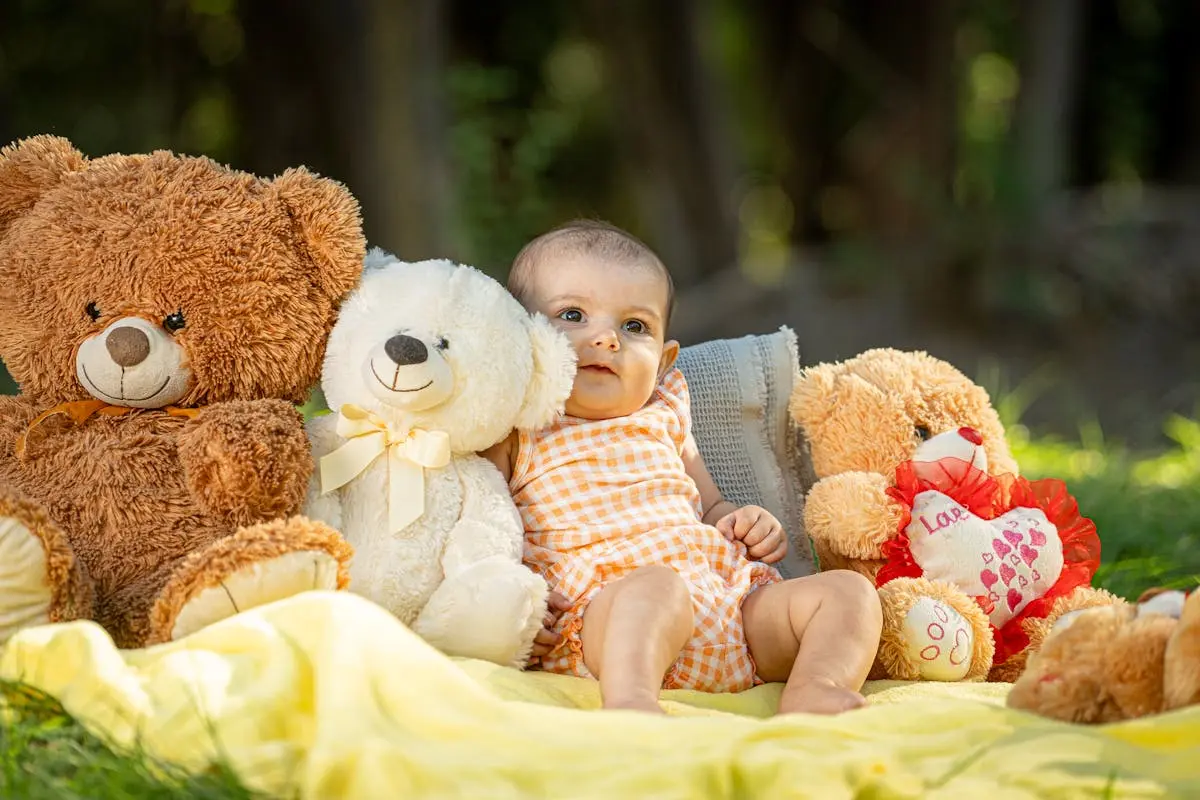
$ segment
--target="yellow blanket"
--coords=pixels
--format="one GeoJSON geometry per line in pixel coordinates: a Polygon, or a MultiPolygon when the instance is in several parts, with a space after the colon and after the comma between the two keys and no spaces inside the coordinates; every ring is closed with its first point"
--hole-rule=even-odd
{"type": "Polygon", "coordinates": [[[774,797],[869,798],[1200,797],[1200,708],[1099,729],[1059,724],[1003,708],[1004,685],[870,684],[871,707],[835,718],[803,716],[769,718],[780,687],[767,685],[733,697],[666,692],[667,718],[624,712],[594,713],[599,698],[592,682],[444,658],[377,606],[350,594],[313,592],[244,613],[177,642],[139,651],[118,651],[103,630],[87,621],[23,630],[0,653],[0,677],[29,682],[59,698],[69,712],[119,745],[141,746],[155,756],[195,769],[225,759],[251,788],[312,798],[488,797],[774,797]]]}

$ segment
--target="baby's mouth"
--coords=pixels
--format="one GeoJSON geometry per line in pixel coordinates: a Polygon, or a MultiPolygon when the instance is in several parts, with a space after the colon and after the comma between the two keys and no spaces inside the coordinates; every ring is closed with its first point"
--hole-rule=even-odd
{"type": "Polygon", "coordinates": [[[585,365],[579,368],[582,371],[597,374],[603,374],[616,375],[615,370],[606,365],[598,364],[591,365],[585,365]]]}

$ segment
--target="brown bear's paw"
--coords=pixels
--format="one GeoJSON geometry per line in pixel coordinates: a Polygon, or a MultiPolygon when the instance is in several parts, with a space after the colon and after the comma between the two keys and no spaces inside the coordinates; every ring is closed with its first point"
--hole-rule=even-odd
{"type": "Polygon", "coordinates": [[[894,679],[941,681],[981,681],[987,676],[994,653],[988,618],[973,600],[947,584],[929,581],[923,578],[901,578],[886,583],[879,591],[884,613],[884,628],[877,662],[881,672],[894,679]]]}
{"type": "Polygon", "coordinates": [[[6,641],[18,630],[30,626],[70,620],[91,616],[94,598],[92,587],[66,538],[39,505],[6,488],[0,487],[0,643],[6,641]]]}
{"type": "Polygon", "coordinates": [[[307,591],[344,589],[348,582],[348,565],[353,549],[336,531],[323,524],[299,517],[243,528],[233,535],[189,556],[164,587],[151,612],[149,643],[176,640],[237,613],[307,591]]]}

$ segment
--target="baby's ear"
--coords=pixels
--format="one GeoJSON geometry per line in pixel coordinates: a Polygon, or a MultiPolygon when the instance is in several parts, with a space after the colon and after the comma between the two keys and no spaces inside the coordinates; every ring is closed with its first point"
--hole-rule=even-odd
{"type": "Polygon", "coordinates": [[[41,196],[59,184],[67,174],[85,169],[87,160],[66,138],[47,135],[40,135],[21,140],[0,150],[0,236],[3,236],[13,222],[31,209],[41,196]]]}
{"type": "Polygon", "coordinates": [[[566,401],[571,394],[576,368],[576,354],[568,339],[554,327],[545,316],[535,313],[527,316],[525,323],[530,341],[533,360],[533,371],[518,418],[514,426],[519,429],[535,430],[551,423],[563,411],[566,401]]]}

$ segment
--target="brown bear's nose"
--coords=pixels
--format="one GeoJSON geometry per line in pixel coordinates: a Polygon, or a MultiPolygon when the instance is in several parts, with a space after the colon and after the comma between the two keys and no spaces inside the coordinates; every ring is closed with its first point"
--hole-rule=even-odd
{"type": "Polygon", "coordinates": [[[139,329],[131,326],[124,326],[113,329],[107,336],[105,343],[108,351],[113,360],[122,367],[131,367],[142,363],[148,356],[150,352],[150,342],[145,333],[139,329]]]}
{"type": "Polygon", "coordinates": [[[388,339],[385,343],[385,351],[389,358],[399,366],[418,364],[425,362],[428,357],[428,352],[424,342],[414,337],[402,334],[398,334],[388,339]]]}

